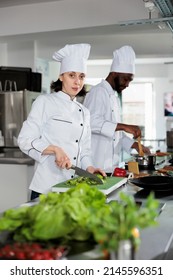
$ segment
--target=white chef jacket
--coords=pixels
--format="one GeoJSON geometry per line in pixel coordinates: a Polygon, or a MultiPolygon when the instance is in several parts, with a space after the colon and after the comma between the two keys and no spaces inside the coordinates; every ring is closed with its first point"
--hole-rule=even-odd
{"type": "Polygon", "coordinates": [[[83,105],[89,109],[90,113],[91,127],[92,135],[91,142],[93,162],[95,167],[99,167],[109,173],[112,173],[115,167],[118,166],[122,149],[129,153],[134,140],[129,137],[122,131],[115,131],[117,123],[121,123],[121,113],[120,102],[117,94],[106,80],[102,80],[98,85],[92,87],[90,91],[86,95],[83,105]]]}
{"type": "Polygon", "coordinates": [[[67,154],[73,164],[85,169],[93,164],[91,160],[91,140],[90,117],[89,111],[83,105],[76,101],[76,99],[72,100],[69,96],[61,91],[54,93],[40,95],[33,103],[31,111],[28,116],[27,120],[24,122],[18,137],[18,144],[21,150],[36,161],[35,172],[29,188],[40,193],[46,193],[50,191],[52,186],[63,181],[70,179],[74,176],[74,171],[70,169],[68,170],[59,168],[55,163],[55,155],[42,155],[43,150],[47,148],[50,145],[55,145],[61,147],[67,154]]]}

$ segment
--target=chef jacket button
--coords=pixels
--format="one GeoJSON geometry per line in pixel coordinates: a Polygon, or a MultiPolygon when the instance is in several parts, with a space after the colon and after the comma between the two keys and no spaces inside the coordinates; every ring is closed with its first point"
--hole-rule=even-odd
{"type": "Polygon", "coordinates": [[[115,141],[115,139],[112,140],[115,141]]]}
{"type": "Polygon", "coordinates": [[[79,140],[76,140],[76,144],[78,141],[79,140]]]}
{"type": "Polygon", "coordinates": [[[82,122],[80,125],[83,126],[82,122]]]}
{"type": "Polygon", "coordinates": [[[73,176],[72,174],[71,178],[75,177],[73,176]]]}
{"type": "Polygon", "coordinates": [[[72,158],[75,160],[76,160],[76,157],[72,158]]]}
{"type": "Polygon", "coordinates": [[[83,110],[79,109],[80,112],[83,110]]]}
{"type": "Polygon", "coordinates": [[[113,108],[112,111],[113,112],[114,112],[113,108]]]}

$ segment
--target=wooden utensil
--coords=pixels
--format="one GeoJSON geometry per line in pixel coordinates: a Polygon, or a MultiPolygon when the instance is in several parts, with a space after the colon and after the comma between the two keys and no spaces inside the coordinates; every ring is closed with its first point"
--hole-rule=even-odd
{"type": "Polygon", "coordinates": [[[139,137],[137,138],[139,150],[139,156],[142,156],[143,158],[144,154],[141,143],[141,138],[139,137]]]}

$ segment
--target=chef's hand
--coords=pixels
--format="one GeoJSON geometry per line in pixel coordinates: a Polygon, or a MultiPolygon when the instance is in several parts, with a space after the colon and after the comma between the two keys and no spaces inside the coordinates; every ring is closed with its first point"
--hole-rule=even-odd
{"type": "Polygon", "coordinates": [[[71,166],[72,165],[70,160],[68,156],[61,147],[56,146],[52,145],[48,146],[42,153],[44,155],[56,154],[55,155],[55,164],[59,167],[63,169],[65,168],[69,169],[71,166]]]}
{"type": "MultiPolygon", "coordinates": [[[[141,145],[142,147],[142,149],[145,155],[146,153],[147,155],[151,154],[151,152],[149,148],[144,146],[145,145],[141,145]]],[[[132,146],[130,147],[137,150],[136,151],[139,153],[139,147],[138,142],[134,142],[132,146]]]]}
{"type": "Polygon", "coordinates": [[[135,139],[139,137],[140,135],[141,137],[141,128],[140,130],[139,126],[134,125],[130,125],[119,123],[118,122],[116,129],[116,131],[120,131],[122,130],[128,133],[133,134],[133,138],[135,138],[135,139]]]}
{"type": "Polygon", "coordinates": [[[99,173],[100,174],[104,177],[108,176],[106,174],[102,169],[98,168],[94,168],[93,166],[89,166],[89,168],[88,166],[86,170],[91,173],[94,174],[94,173],[97,174],[99,173]]]}
{"type": "Polygon", "coordinates": [[[63,168],[61,169],[67,168],[65,169],[69,169],[71,166],[72,165],[70,160],[66,153],[64,152],[62,148],[58,148],[58,150],[56,154],[56,158],[55,161],[58,167],[63,168]]]}

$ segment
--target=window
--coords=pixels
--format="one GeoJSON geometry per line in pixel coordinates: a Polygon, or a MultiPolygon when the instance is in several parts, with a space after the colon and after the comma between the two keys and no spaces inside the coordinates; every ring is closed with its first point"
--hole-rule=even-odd
{"type": "Polygon", "coordinates": [[[142,131],[142,137],[148,139],[152,139],[154,133],[153,132],[153,109],[152,111],[153,105],[153,86],[151,82],[132,82],[129,87],[124,90],[122,96],[122,121],[127,124],[132,124],[140,126],[142,131]]]}

